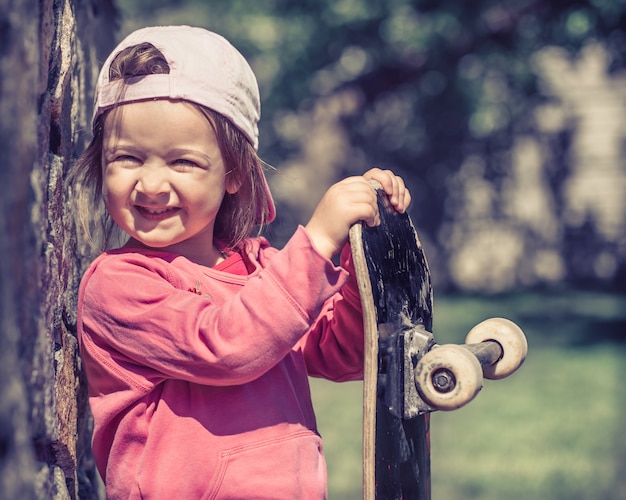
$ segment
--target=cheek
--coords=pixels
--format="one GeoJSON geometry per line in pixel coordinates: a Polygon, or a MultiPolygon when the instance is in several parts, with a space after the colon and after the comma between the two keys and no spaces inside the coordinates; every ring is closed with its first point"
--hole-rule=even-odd
{"type": "Polygon", "coordinates": [[[224,178],[217,176],[212,176],[207,178],[185,179],[185,185],[179,185],[180,189],[189,200],[193,200],[197,203],[205,205],[213,205],[221,202],[224,197],[227,190],[227,185],[224,178]]]}
{"type": "Polygon", "coordinates": [[[107,181],[106,175],[103,179],[102,183],[101,192],[101,196],[106,207],[108,210],[109,199],[110,201],[110,195],[111,193],[109,184],[107,181]]]}
{"type": "Polygon", "coordinates": [[[207,192],[203,193],[199,196],[195,197],[195,201],[194,205],[200,208],[204,211],[209,212],[217,212],[221,205],[225,195],[225,191],[213,190],[211,192],[207,192]]]}
{"type": "Polygon", "coordinates": [[[122,199],[125,199],[126,191],[123,187],[123,183],[119,183],[120,179],[109,175],[103,175],[102,192],[102,198],[105,206],[108,211],[114,210],[120,204],[122,199]]]}
{"type": "Polygon", "coordinates": [[[102,198],[105,208],[109,211],[111,211],[112,205],[112,199],[111,192],[103,186],[102,193],[102,198]]]}
{"type": "Polygon", "coordinates": [[[108,214],[114,218],[116,218],[118,211],[119,204],[115,202],[115,197],[111,193],[111,192],[107,190],[103,186],[102,197],[104,207],[108,214]]]}

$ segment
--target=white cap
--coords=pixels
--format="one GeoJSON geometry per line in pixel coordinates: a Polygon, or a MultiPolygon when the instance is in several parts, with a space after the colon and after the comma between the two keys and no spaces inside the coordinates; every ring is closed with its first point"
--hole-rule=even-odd
{"type": "MultiPolygon", "coordinates": [[[[223,115],[245,135],[254,147],[258,149],[258,124],[260,116],[260,101],[258,85],[254,73],[241,53],[222,36],[199,27],[183,26],[158,26],[139,29],[126,37],[111,53],[101,69],[96,86],[94,111],[92,123],[106,110],[116,105],[155,98],[181,99],[205,106],[223,115]],[[166,74],[154,74],[136,77],[125,81],[121,80],[109,81],[110,65],[121,50],[141,43],[150,43],[161,52],[169,66],[170,72],[166,74]]],[[[259,165],[268,197],[269,222],[275,218],[275,207],[262,169],[259,165]]]]}

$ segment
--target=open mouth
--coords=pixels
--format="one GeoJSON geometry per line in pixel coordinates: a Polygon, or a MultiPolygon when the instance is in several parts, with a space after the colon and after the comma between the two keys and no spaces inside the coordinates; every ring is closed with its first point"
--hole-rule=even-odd
{"type": "Polygon", "coordinates": [[[149,207],[135,205],[135,209],[145,218],[151,220],[162,220],[167,218],[173,215],[179,211],[179,207],[147,208],[149,207]]]}

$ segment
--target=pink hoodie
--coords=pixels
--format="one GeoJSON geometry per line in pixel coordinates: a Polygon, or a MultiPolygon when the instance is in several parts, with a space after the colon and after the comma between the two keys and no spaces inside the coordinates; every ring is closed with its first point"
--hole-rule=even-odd
{"type": "MultiPolygon", "coordinates": [[[[246,239],[240,251],[252,273],[248,276],[238,276],[197,265],[180,256],[151,250],[123,249],[104,253],[94,262],[81,281],[78,310],[81,352],[89,383],[90,404],[94,418],[93,448],[97,465],[106,483],[108,498],[161,498],[172,499],[253,498],[310,499],[326,498],[326,468],[310,396],[308,374],[337,381],[362,379],[363,335],[360,301],[355,281],[345,269],[337,267],[316,252],[304,229],[300,227],[282,251],[271,248],[264,239],[246,239]]],[[[343,250],[342,265],[352,270],[348,251],[343,250]]]]}

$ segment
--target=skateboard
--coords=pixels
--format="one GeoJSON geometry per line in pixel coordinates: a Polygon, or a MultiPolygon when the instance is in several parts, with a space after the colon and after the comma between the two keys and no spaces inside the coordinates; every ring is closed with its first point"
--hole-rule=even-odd
{"type": "Polygon", "coordinates": [[[430,414],[436,410],[451,411],[466,404],[476,396],[482,387],[484,378],[504,378],[521,366],[528,350],[526,340],[519,326],[504,318],[491,318],[474,327],[468,334],[463,345],[437,345],[432,333],[433,317],[433,294],[430,272],[418,235],[408,214],[400,214],[392,208],[380,186],[373,183],[378,195],[380,225],[373,228],[359,222],[350,229],[350,242],[362,304],[365,336],[365,350],[363,396],[363,496],[364,500],[397,499],[426,500],[431,499],[430,468],[430,414]]]}

